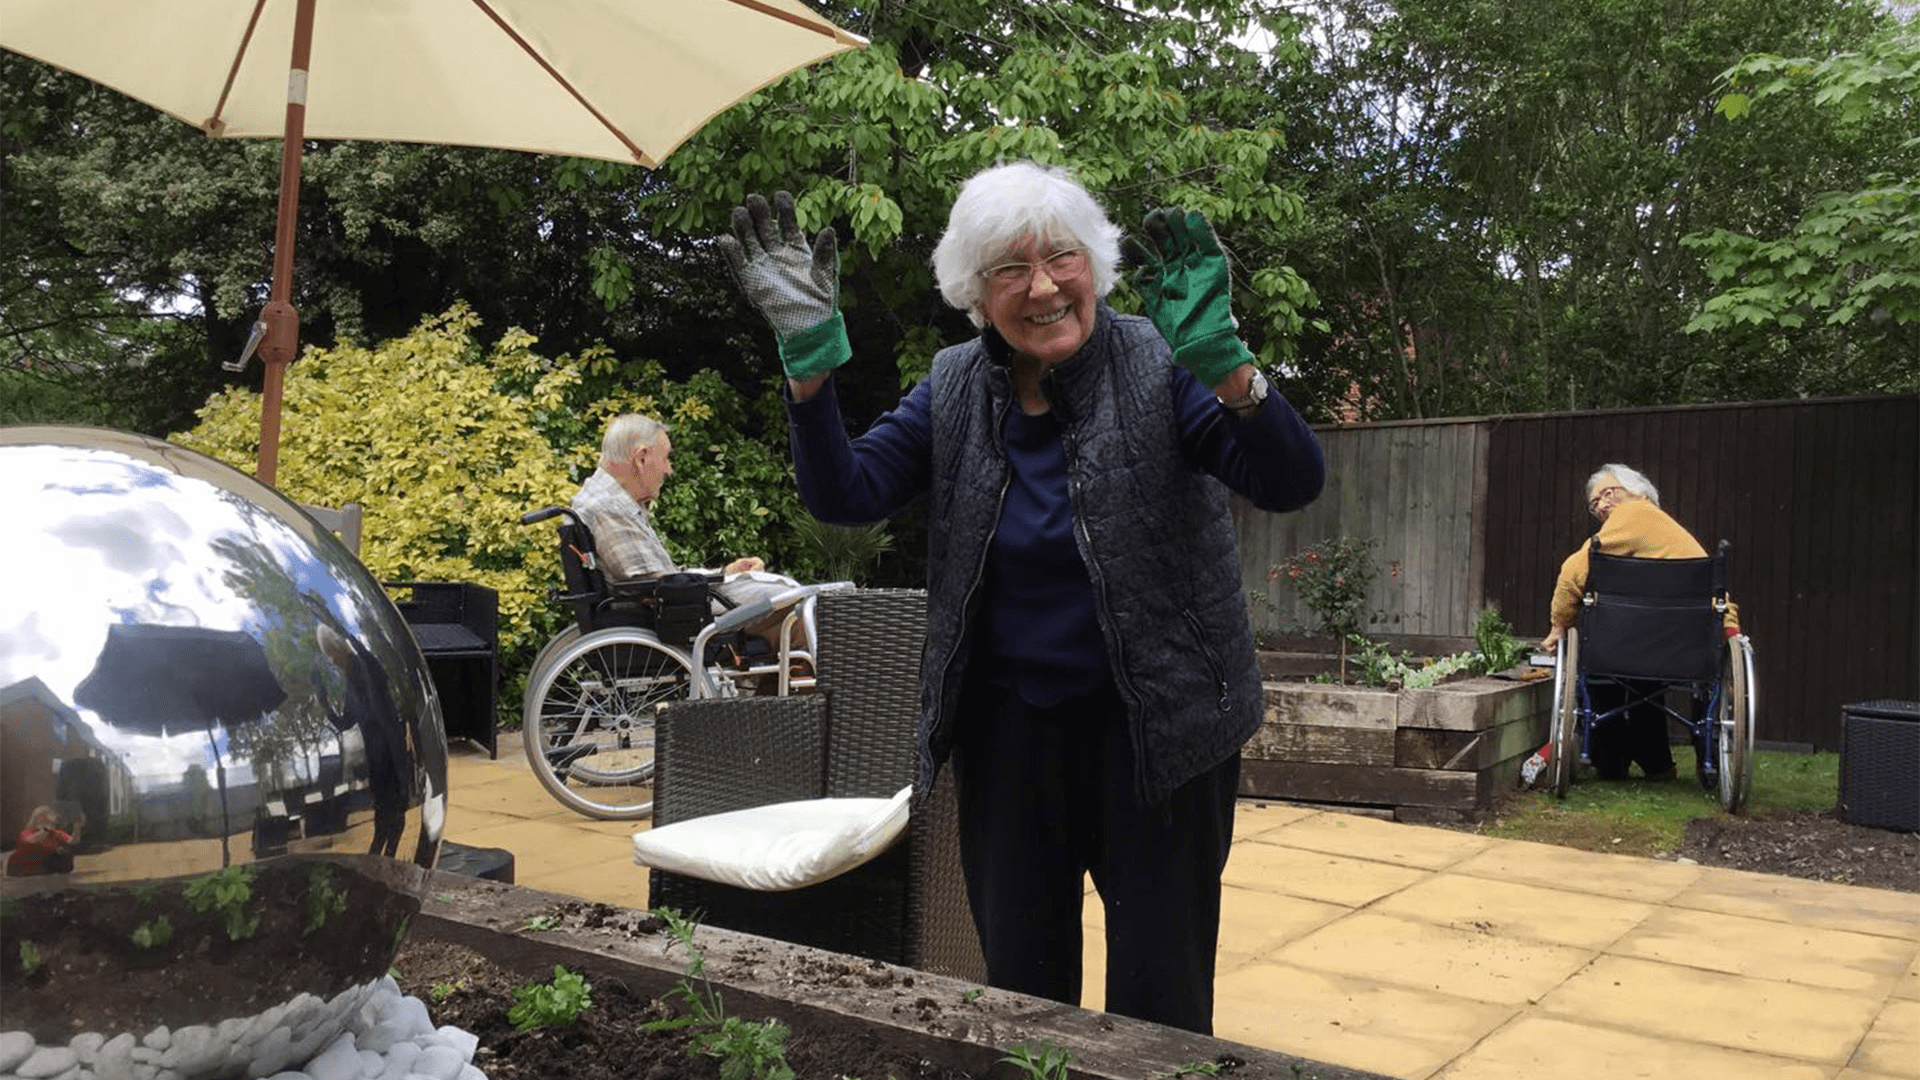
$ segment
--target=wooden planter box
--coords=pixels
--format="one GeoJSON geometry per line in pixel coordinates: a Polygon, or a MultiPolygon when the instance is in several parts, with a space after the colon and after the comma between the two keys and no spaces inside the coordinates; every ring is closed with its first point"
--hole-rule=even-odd
{"type": "MultiPolygon", "coordinates": [[[[1066,1006],[925,972],[712,927],[700,927],[695,939],[706,959],[706,976],[723,991],[728,1012],[794,1025],[827,1023],[849,1027],[891,1047],[908,1047],[923,1060],[996,1080],[1020,1075],[1000,1059],[1014,1046],[1050,1044],[1072,1052],[1071,1073],[1076,1080],[1137,1080],[1228,1057],[1239,1060],[1231,1075],[1237,1080],[1388,1080],[1378,1074],[1331,1065],[1131,1019],[1066,1006]]],[[[658,998],[684,977],[687,957],[683,950],[666,951],[667,935],[621,932],[644,914],[606,907],[593,930],[566,925],[535,932],[524,930],[531,918],[583,903],[576,898],[436,871],[424,906],[408,934],[461,945],[530,980],[549,979],[557,963],[597,980],[619,980],[639,993],[658,998]]],[[[1276,1013],[1274,1024],[1290,1022],[1276,1013]]]]}
{"type": "Polygon", "coordinates": [[[1265,719],[1243,751],[1242,796],[1339,806],[1410,821],[1465,822],[1476,820],[1492,806],[1495,793],[1516,785],[1520,761],[1547,740],[1551,708],[1551,678],[1523,681],[1495,676],[1460,680],[1425,689],[1399,691],[1282,680],[1323,664],[1318,658],[1263,657],[1265,719]]]}

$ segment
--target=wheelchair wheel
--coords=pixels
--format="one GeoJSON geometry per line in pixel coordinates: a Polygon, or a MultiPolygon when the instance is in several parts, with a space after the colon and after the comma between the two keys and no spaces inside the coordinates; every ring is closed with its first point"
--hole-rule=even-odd
{"type": "Polygon", "coordinates": [[[558,633],[541,649],[528,669],[529,675],[523,691],[522,716],[528,715],[534,708],[533,690],[536,684],[535,678],[556,654],[582,636],[582,631],[576,623],[565,628],[558,633]]]}
{"type": "Polygon", "coordinates": [[[1750,795],[1754,769],[1755,708],[1751,645],[1743,635],[1727,639],[1727,654],[1722,666],[1722,687],[1715,719],[1717,728],[1716,763],[1718,770],[1718,797],[1721,805],[1728,813],[1739,812],[1750,795]]]}
{"type": "Polygon", "coordinates": [[[1552,785],[1555,796],[1564,799],[1573,781],[1578,762],[1580,743],[1578,721],[1579,702],[1578,683],[1578,630],[1574,627],[1568,627],[1556,653],[1554,710],[1551,721],[1552,785]]]}
{"type": "Polygon", "coordinates": [[[629,820],[647,817],[651,814],[656,715],[663,704],[695,696],[689,657],[636,628],[612,628],[585,635],[554,652],[530,679],[522,740],[533,772],[553,797],[577,812],[599,819],[629,820]]]}

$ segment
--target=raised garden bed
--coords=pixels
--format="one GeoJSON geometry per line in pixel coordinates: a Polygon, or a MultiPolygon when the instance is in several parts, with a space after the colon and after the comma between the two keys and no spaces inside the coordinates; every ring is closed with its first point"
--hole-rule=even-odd
{"type": "MultiPolygon", "coordinates": [[[[494,1080],[528,1077],[645,1077],[651,1080],[719,1075],[714,1059],[688,1057],[686,1032],[639,1033],[642,1022],[666,1015],[660,1002],[685,975],[688,958],[646,913],[493,882],[436,872],[428,899],[396,961],[404,989],[428,1002],[436,1023],[457,1023],[482,1037],[474,1062],[494,1080]],[[507,975],[518,984],[551,980],[557,963],[586,976],[596,989],[593,1022],[525,1033],[444,1018],[470,989],[451,976],[507,975]]],[[[1071,1055],[1071,1077],[1131,1080],[1192,1075],[1196,1066],[1215,1065],[1219,1074],[1247,1080],[1384,1080],[1373,1074],[978,986],[933,974],[704,926],[695,937],[727,1012],[753,1021],[776,1019],[792,1028],[791,1047],[804,1046],[806,1066],[800,1075],[941,1080],[1021,1076],[1019,1068],[1000,1061],[1015,1046],[1065,1048],[1071,1055]],[[843,1047],[845,1060],[825,1059],[824,1047],[843,1047]]],[[[513,1003],[501,994],[500,1012],[513,1003]]]]}
{"type": "Polygon", "coordinates": [[[1520,761],[1546,741],[1551,709],[1551,678],[1524,680],[1505,674],[1461,679],[1422,689],[1369,688],[1303,681],[1328,668],[1328,658],[1315,654],[1262,653],[1266,717],[1243,751],[1242,796],[1341,807],[1409,821],[1470,823],[1492,808],[1495,793],[1516,783],[1520,761]]]}

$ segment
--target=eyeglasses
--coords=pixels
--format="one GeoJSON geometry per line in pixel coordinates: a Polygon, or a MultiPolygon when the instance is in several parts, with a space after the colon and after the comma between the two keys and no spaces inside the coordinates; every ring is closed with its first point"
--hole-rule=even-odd
{"type": "Polygon", "coordinates": [[[1043,269],[1050,280],[1057,283],[1076,279],[1086,272],[1088,264],[1085,247],[1077,247],[1056,252],[1037,263],[1027,262],[1009,262],[995,265],[980,272],[981,276],[995,287],[1002,290],[1028,286],[1036,269],[1043,269]]]}
{"type": "Polygon", "coordinates": [[[1611,495],[1623,491],[1621,486],[1608,486],[1596,493],[1588,503],[1589,512],[1597,515],[1601,502],[1611,495]]]}

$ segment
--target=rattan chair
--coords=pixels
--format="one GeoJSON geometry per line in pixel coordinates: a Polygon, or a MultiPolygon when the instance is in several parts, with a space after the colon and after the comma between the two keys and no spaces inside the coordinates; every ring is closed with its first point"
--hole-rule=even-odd
{"type": "MultiPolygon", "coordinates": [[[[918,590],[846,590],[818,596],[817,693],[806,696],[709,699],[678,703],[663,711],[657,726],[654,826],[783,801],[823,797],[887,797],[915,780],[918,673],[925,628],[925,595],[918,590]]],[[[906,841],[863,866],[823,882],[790,891],[758,892],[653,869],[650,875],[650,905],[697,914],[703,923],[983,982],[985,974],[959,861],[955,800],[947,774],[929,797],[915,798],[906,841]]]]}

